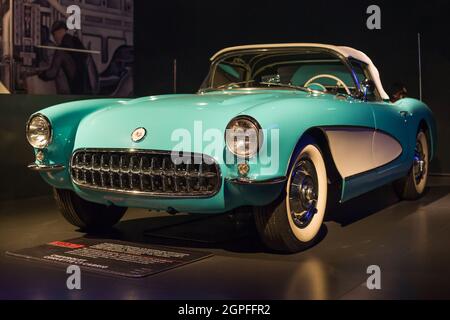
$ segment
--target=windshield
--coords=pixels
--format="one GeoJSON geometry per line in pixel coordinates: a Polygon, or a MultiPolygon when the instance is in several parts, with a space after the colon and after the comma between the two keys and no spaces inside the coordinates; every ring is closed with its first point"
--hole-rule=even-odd
{"type": "MultiPolygon", "coordinates": [[[[209,91],[254,88],[263,88],[292,89],[313,91],[320,91],[326,93],[356,94],[358,90],[352,73],[348,67],[334,54],[322,51],[314,51],[296,48],[288,50],[275,49],[267,50],[239,51],[220,57],[212,63],[210,71],[199,91],[209,91]]],[[[364,74],[355,74],[357,79],[364,78],[364,74]]]]}

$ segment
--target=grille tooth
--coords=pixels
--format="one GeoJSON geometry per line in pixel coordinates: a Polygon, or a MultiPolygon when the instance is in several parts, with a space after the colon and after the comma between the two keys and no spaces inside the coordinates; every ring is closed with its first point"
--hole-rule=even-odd
{"type": "Polygon", "coordinates": [[[189,160],[191,161],[187,164],[186,169],[186,191],[189,192],[191,191],[190,185],[191,183],[191,176],[193,163],[192,165],[192,159],[189,160]]]}
{"type": "Polygon", "coordinates": [[[92,183],[92,185],[96,186],[95,175],[95,169],[94,171],[95,163],[95,154],[92,154],[91,158],[90,167],[90,171],[92,183]]]}
{"type": "Polygon", "coordinates": [[[144,157],[141,156],[140,158],[139,171],[143,174],[139,174],[140,191],[143,192],[144,190],[144,173],[143,175],[144,169],[143,171],[144,163],[144,157]]]}
{"type": "Polygon", "coordinates": [[[125,189],[124,186],[122,177],[122,173],[119,173],[119,185],[121,190],[124,190],[125,189]]]}
{"type": "MultiPolygon", "coordinates": [[[[72,158],[71,173],[73,181],[81,187],[121,193],[138,193],[151,196],[184,197],[205,197],[214,195],[220,188],[221,182],[219,168],[212,159],[201,155],[188,155],[189,163],[174,163],[170,152],[146,151],[127,152],[126,150],[84,150],[75,152],[72,158]]],[[[182,157],[187,154],[177,154],[182,157]]]]}
{"type": "Polygon", "coordinates": [[[150,190],[151,192],[155,192],[155,183],[154,179],[155,165],[155,160],[157,160],[153,157],[151,157],[150,176],[150,190]]]}
{"type": "Polygon", "coordinates": [[[128,168],[129,174],[128,172],[129,185],[129,189],[133,190],[134,189],[133,176],[133,170],[134,166],[135,156],[131,156],[130,159],[128,168]]]}
{"type": "Polygon", "coordinates": [[[167,179],[164,173],[165,173],[165,169],[167,166],[166,164],[167,158],[165,158],[162,160],[162,164],[161,168],[162,168],[161,172],[162,176],[161,178],[162,186],[162,191],[165,192],[167,191],[167,179]]]}
{"type": "Polygon", "coordinates": [[[85,169],[83,169],[83,182],[86,184],[88,184],[87,175],[87,170],[85,169]]]}
{"type": "Polygon", "coordinates": [[[109,180],[110,180],[109,182],[111,187],[115,186],[114,185],[114,174],[113,172],[109,172],[109,180]]]}
{"type": "Polygon", "coordinates": [[[101,172],[100,172],[100,180],[101,186],[103,189],[106,185],[105,182],[106,184],[105,179],[105,173],[101,172]]]}
{"type": "Polygon", "coordinates": [[[173,176],[174,190],[175,193],[179,192],[178,185],[178,176],[177,178],[178,167],[179,165],[178,164],[174,164],[173,176]]]}

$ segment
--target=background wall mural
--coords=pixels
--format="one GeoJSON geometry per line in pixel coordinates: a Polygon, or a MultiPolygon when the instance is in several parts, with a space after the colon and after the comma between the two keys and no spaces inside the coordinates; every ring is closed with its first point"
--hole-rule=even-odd
{"type": "Polygon", "coordinates": [[[0,92],[5,93],[92,95],[119,96],[131,96],[133,92],[133,65],[134,59],[133,44],[134,4],[132,0],[1,0],[0,7],[1,30],[0,65],[0,92]],[[66,9],[75,6],[80,16],[74,17],[75,12],[66,9]],[[81,20],[72,29],[70,23],[77,19],[81,20]]]}

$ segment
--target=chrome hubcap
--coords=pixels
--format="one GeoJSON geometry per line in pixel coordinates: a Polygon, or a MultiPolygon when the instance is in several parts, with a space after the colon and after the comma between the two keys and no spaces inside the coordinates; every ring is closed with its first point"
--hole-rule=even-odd
{"type": "Polygon", "coordinates": [[[289,193],[290,214],[295,224],[300,228],[306,228],[311,222],[314,216],[317,212],[318,188],[317,173],[313,164],[310,160],[305,159],[299,161],[292,172],[289,193]]]}
{"type": "Polygon", "coordinates": [[[426,159],[421,142],[419,140],[416,144],[413,167],[416,184],[420,184],[420,182],[424,179],[426,171],[426,159]]]}

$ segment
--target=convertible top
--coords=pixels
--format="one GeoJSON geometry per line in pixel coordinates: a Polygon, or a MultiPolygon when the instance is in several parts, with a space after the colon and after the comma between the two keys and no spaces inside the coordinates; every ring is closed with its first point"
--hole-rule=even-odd
{"type": "Polygon", "coordinates": [[[303,48],[321,48],[331,50],[347,58],[353,58],[367,64],[373,80],[382,99],[386,100],[390,99],[388,95],[385,91],[382,85],[379,72],[375,65],[373,63],[371,59],[363,52],[350,47],[342,46],[338,46],[325,44],[311,43],[286,43],[284,44],[262,44],[252,45],[238,46],[226,48],[218,52],[211,57],[211,61],[226,53],[243,50],[260,49],[285,48],[296,48],[294,47],[303,48]]]}

